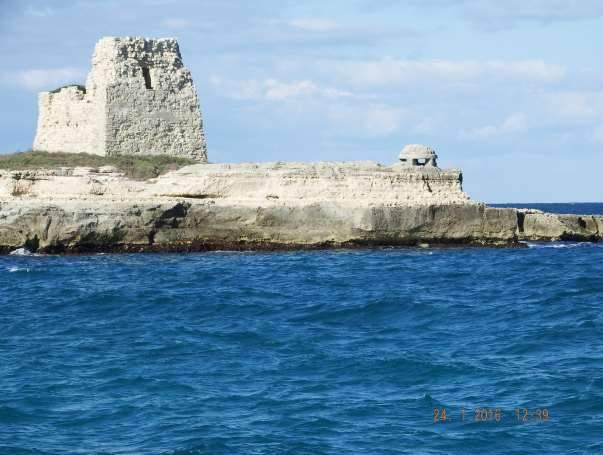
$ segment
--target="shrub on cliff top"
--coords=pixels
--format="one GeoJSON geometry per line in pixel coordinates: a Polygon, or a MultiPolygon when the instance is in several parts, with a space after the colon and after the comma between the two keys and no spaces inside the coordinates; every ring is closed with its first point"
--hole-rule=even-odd
{"type": "Polygon", "coordinates": [[[171,170],[175,170],[188,165],[199,164],[194,160],[163,155],[152,155],[130,156],[125,155],[108,157],[81,153],[52,153],[37,151],[28,151],[5,155],[0,155],[0,169],[13,170],[44,169],[50,169],[64,167],[90,167],[97,168],[103,166],[113,166],[130,178],[139,180],[143,180],[156,177],[171,170]]]}

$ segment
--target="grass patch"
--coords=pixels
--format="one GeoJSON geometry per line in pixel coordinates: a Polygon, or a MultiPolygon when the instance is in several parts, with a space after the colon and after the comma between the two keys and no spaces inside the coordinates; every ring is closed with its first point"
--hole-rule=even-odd
{"type": "Polygon", "coordinates": [[[62,89],[72,87],[77,87],[79,91],[86,93],[86,89],[85,86],[77,84],[68,84],[55,89],[49,92],[52,94],[55,94],[61,91],[62,89]]]}
{"type": "Polygon", "coordinates": [[[103,166],[113,166],[130,178],[138,180],[144,180],[156,177],[164,173],[189,165],[199,163],[191,159],[161,155],[152,155],[130,156],[124,155],[107,157],[82,153],[52,153],[37,151],[27,151],[6,155],[0,155],[0,169],[11,170],[52,169],[63,167],[88,167],[97,168],[103,166]]]}

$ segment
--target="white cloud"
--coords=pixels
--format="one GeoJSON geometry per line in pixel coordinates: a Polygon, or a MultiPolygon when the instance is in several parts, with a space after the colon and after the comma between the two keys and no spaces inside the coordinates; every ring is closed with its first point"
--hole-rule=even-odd
{"type": "Polygon", "coordinates": [[[360,133],[364,135],[375,136],[387,136],[399,130],[405,113],[402,109],[382,104],[372,104],[368,105],[362,104],[338,104],[326,106],[327,120],[336,127],[349,131],[351,135],[360,133]]]}
{"type": "Polygon", "coordinates": [[[527,118],[524,113],[515,113],[510,115],[497,125],[490,125],[476,128],[464,131],[460,135],[462,139],[467,139],[482,140],[517,133],[526,130],[528,126],[527,118]]]}
{"type": "Polygon", "coordinates": [[[375,136],[386,136],[400,129],[402,119],[405,114],[404,110],[381,103],[367,102],[371,98],[359,96],[343,90],[321,86],[310,80],[290,81],[281,81],[274,79],[235,81],[225,80],[217,76],[212,76],[209,83],[214,86],[221,95],[236,100],[249,100],[279,103],[294,101],[293,105],[296,110],[305,112],[313,117],[322,117],[334,127],[356,134],[375,136]]]}
{"type": "Polygon", "coordinates": [[[438,125],[438,121],[432,117],[427,117],[422,119],[414,126],[413,131],[420,134],[426,134],[435,132],[438,125]]]}
{"type": "Polygon", "coordinates": [[[189,27],[191,24],[189,20],[182,18],[168,18],[164,20],[163,20],[162,24],[167,27],[169,28],[176,29],[183,29],[189,27]]]}
{"type": "Polygon", "coordinates": [[[600,125],[595,128],[592,135],[593,139],[597,142],[603,142],[603,125],[600,125]]]}
{"type": "Polygon", "coordinates": [[[372,135],[379,136],[388,135],[398,130],[400,127],[402,116],[402,110],[382,105],[371,105],[366,113],[364,121],[364,127],[367,132],[372,135]]]}
{"type": "Polygon", "coordinates": [[[598,118],[603,117],[603,92],[575,91],[577,92],[569,92],[555,93],[548,96],[546,100],[548,103],[548,108],[553,115],[567,120],[578,121],[589,121],[598,118]]]}
{"type": "Polygon", "coordinates": [[[512,27],[522,22],[538,22],[545,24],[562,21],[583,20],[603,16],[603,3],[599,0],[507,0],[503,1],[497,0],[464,0],[464,10],[466,17],[480,28],[491,28],[496,29],[512,27]]]}
{"type": "Polygon", "coordinates": [[[311,96],[318,93],[319,89],[313,82],[305,80],[303,81],[297,81],[288,83],[270,79],[262,82],[262,90],[264,98],[271,100],[284,100],[290,98],[304,96],[311,96]]]}
{"type": "Polygon", "coordinates": [[[27,16],[40,17],[47,17],[51,16],[55,14],[55,10],[51,8],[47,7],[38,8],[30,6],[25,10],[25,15],[27,16]]]}
{"type": "Polygon", "coordinates": [[[332,65],[340,76],[348,79],[357,84],[379,85],[428,80],[433,80],[453,82],[466,82],[484,78],[491,79],[508,79],[544,82],[555,82],[564,78],[566,71],[561,65],[549,64],[539,60],[517,61],[499,61],[495,60],[485,61],[424,60],[404,60],[388,57],[380,60],[330,63],[325,64],[329,71],[332,65]]]}
{"type": "Polygon", "coordinates": [[[297,29],[305,31],[314,32],[327,32],[335,30],[339,28],[337,23],[329,19],[319,18],[299,18],[289,22],[289,25],[297,29]]]}
{"type": "Polygon", "coordinates": [[[214,76],[210,78],[210,83],[221,92],[222,95],[233,99],[248,100],[285,101],[290,99],[309,98],[339,98],[353,96],[350,92],[328,87],[320,87],[312,81],[308,80],[285,82],[274,79],[235,81],[228,81],[218,77],[214,76]]]}
{"type": "Polygon", "coordinates": [[[3,79],[18,85],[25,89],[37,91],[40,90],[51,90],[61,85],[68,83],[73,83],[82,82],[85,77],[85,71],[77,68],[67,67],[66,68],[44,69],[33,69],[5,75],[3,79]]]}

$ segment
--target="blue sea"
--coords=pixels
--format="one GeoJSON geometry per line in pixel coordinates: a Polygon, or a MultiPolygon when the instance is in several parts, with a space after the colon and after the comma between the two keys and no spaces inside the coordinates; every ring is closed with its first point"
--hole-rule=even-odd
{"type": "MultiPolygon", "coordinates": [[[[137,254],[70,256],[0,256],[0,453],[15,455],[78,454],[546,454],[603,454],[603,244],[551,243],[518,248],[389,249],[262,253],[137,254]]],[[[603,213],[603,204],[591,204],[591,213],[603,213]]]]}

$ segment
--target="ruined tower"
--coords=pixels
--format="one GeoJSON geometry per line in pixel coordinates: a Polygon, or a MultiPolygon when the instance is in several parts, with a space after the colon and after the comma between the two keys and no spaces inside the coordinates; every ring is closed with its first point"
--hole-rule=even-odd
{"type": "Polygon", "coordinates": [[[190,158],[203,162],[208,161],[202,121],[195,89],[190,72],[183,64],[177,41],[173,39],[115,38],[110,37],[99,40],[95,48],[91,69],[85,86],[68,86],[49,92],[40,92],[38,125],[33,150],[56,152],[87,153],[110,156],[117,155],[165,155],[190,158]]]}

